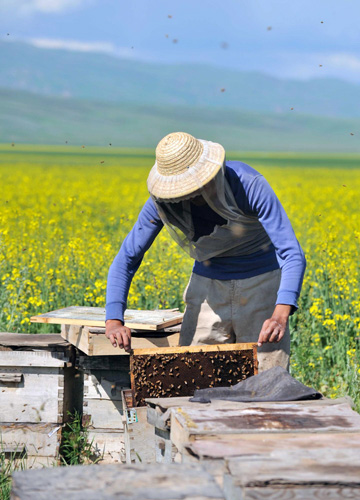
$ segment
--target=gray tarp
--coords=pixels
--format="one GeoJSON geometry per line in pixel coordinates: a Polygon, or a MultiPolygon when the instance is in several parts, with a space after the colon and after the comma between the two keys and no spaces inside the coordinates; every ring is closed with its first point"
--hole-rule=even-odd
{"type": "Polygon", "coordinates": [[[191,402],[207,403],[216,399],[243,402],[261,402],[284,401],[309,400],[322,398],[322,394],[294,379],[286,370],[281,367],[274,367],[259,374],[248,378],[231,387],[219,387],[196,390],[193,398],[190,399],[191,402]]]}

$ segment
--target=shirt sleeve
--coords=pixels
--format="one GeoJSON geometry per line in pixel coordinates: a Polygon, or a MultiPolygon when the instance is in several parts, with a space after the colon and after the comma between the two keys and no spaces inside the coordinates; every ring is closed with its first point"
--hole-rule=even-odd
{"type": "Polygon", "coordinates": [[[106,320],[111,319],[116,319],[124,321],[124,315],[127,305],[127,298],[131,282],[135,273],[138,269],[145,253],[149,248],[161,230],[163,225],[155,206],[151,198],[149,198],[142,209],[134,226],[123,242],[119,251],[109,269],[107,284],[106,301],[106,320]]]}
{"type": "Polygon", "coordinates": [[[293,306],[293,313],[297,308],[297,301],[300,294],[301,288],[306,266],[306,262],[304,253],[295,235],[294,231],[283,207],[269,184],[263,176],[259,175],[254,180],[251,185],[248,193],[248,197],[251,208],[256,214],[275,247],[277,259],[282,272],[280,284],[277,297],[277,304],[285,304],[293,306]]]}

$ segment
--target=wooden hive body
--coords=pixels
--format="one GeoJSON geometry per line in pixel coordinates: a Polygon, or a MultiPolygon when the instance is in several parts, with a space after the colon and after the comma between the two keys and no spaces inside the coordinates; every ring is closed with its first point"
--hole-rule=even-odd
{"type": "Polygon", "coordinates": [[[0,432],[2,448],[6,456],[15,453],[26,457],[28,467],[39,467],[43,465],[49,465],[58,462],[63,423],[69,419],[68,412],[81,411],[82,389],[81,374],[77,373],[73,367],[74,349],[58,335],[43,335],[0,333],[0,392],[1,396],[0,417],[0,432]]]}
{"type": "Polygon", "coordinates": [[[212,387],[227,387],[257,373],[257,367],[256,344],[230,344],[159,348],[155,349],[135,349],[131,357],[131,364],[130,369],[134,406],[143,406],[146,398],[163,397],[192,396],[196,389],[212,387]]]}

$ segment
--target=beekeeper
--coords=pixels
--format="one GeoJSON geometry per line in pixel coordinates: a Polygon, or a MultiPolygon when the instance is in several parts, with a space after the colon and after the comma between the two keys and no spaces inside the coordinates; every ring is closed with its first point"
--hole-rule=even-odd
{"type": "Polygon", "coordinates": [[[164,226],[179,245],[195,260],[190,280],[184,294],[186,307],[180,334],[180,345],[190,345],[244,342],[258,342],[259,372],[277,365],[288,368],[290,348],[289,317],[296,309],[306,264],[303,252],[297,240],[287,215],[271,187],[261,174],[243,162],[225,160],[225,149],[220,144],[198,139],[186,133],[170,133],[160,141],[156,149],[156,161],[148,176],[147,185],[150,195],[133,228],[124,241],[109,270],[107,286],[106,321],[106,335],[112,344],[129,351],[131,346],[131,332],[123,323],[130,283],[146,252],[164,226]]]}

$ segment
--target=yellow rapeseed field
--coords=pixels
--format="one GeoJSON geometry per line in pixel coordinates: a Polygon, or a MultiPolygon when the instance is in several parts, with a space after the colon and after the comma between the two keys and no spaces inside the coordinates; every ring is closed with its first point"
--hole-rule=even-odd
{"type": "MultiPolygon", "coordinates": [[[[31,315],[71,305],[104,306],[107,271],[122,241],[134,223],[138,213],[147,198],[146,178],[153,161],[153,152],[148,150],[118,150],[81,147],[36,147],[15,145],[0,145],[0,176],[3,195],[0,202],[0,237],[1,265],[0,318],[2,331],[44,332],[57,330],[53,325],[33,325],[28,322],[31,315]]],[[[359,402],[360,363],[359,350],[360,324],[359,258],[360,232],[360,158],[355,156],[298,155],[289,153],[251,154],[229,154],[229,159],[241,159],[263,173],[275,190],[289,215],[298,238],[306,253],[308,265],[298,312],[292,318],[292,373],[304,382],[333,397],[348,393],[359,402]]],[[[191,270],[192,262],[163,230],[146,256],[135,278],[130,292],[128,306],[133,308],[182,307],[182,294],[191,270]]]]}

